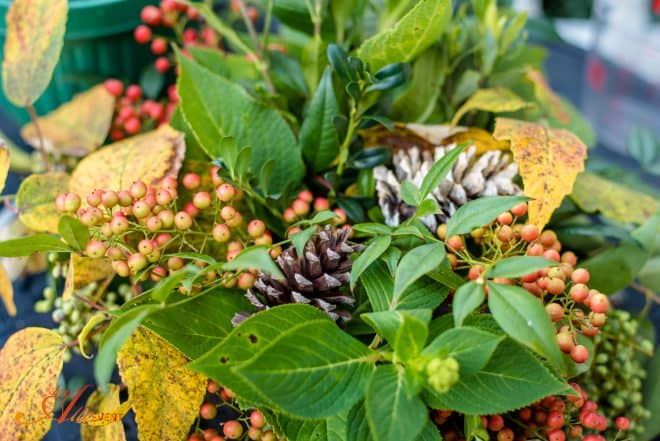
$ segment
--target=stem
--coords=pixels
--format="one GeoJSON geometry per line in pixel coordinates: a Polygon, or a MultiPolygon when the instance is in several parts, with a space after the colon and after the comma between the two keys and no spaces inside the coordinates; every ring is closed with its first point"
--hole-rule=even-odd
{"type": "Polygon", "coordinates": [[[48,155],[46,151],[45,145],[45,141],[38,121],[38,117],[35,110],[33,105],[28,105],[27,109],[34,125],[35,125],[35,129],[38,137],[40,141],[40,148],[42,160],[43,165],[45,170],[48,171],[49,169],[49,164],[48,155]]]}
{"type": "Polygon", "coordinates": [[[267,7],[266,18],[265,18],[263,34],[262,47],[266,50],[268,47],[268,42],[270,34],[271,25],[272,19],[272,14],[273,0],[268,0],[267,7]]]}
{"type": "Polygon", "coordinates": [[[269,67],[264,58],[264,48],[263,48],[253,24],[248,15],[244,0],[237,0],[244,23],[251,38],[255,46],[257,52],[255,53],[257,60],[256,59],[258,69],[264,78],[267,88],[270,93],[275,93],[275,88],[268,69],[269,67]]]}
{"type": "Polygon", "coordinates": [[[339,156],[338,160],[337,173],[340,177],[342,175],[344,166],[348,158],[348,153],[351,142],[355,131],[357,127],[357,109],[354,101],[351,99],[351,109],[349,117],[348,127],[346,136],[340,148],[339,156]]]}
{"type": "Polygon", "coordinates": [[[311,16],[314,26],[314,36],[316,40],[321,40],[322,20],[322,14],[323,0],[316,0],[315,5],[315,12],[312,17],[311,16]]]}

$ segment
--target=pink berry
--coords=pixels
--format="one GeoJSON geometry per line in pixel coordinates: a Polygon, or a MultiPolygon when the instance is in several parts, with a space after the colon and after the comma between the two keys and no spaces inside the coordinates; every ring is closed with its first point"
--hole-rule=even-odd
{"type": "Polygon", "coordinates": [[[120,235],[127,231],[129,227],[129,222],[125,217],[121,216],[114,216],[110,223],[111,229],[114,234],[120,235]]]}
{"type": "Polygon", "coordinates": [[[189,202],[184,205],[183,211],[189,214],[193,218],[198,216],[200,212],[199,208],[198,208],[191,202],[189,202]]]}
{"type": "Polygon", "coordinates": [[[251,426],[261,429],[265,425],[266,421],[264,415],[258,410],[253,410],[250,415],[250,422],[251,426]]]}
{"type": "Polygon", "coordinates": [[[124,87],[122,82],[120,80],[114,79],[109,79],[104,82],[104,86],[107,91],[112,95],[116,97],[122,96],[124,87]]]}
{"type": "Polygon", "coordinates": [[[164,206],[168,205],[172,201],[172,197],[170,191],[166,189],[159,189],[156,194],[156,200],[159,205],[164,206]]]}
{"type": "Polygon", "coordinates": [[[212,233],[214,240],[221,243],[227,242],[231,237],[231,230],[227,225],[223,224],[218,224],[214,226],[212,233]]]}
{"type": "Polygon", "coordinates": [[[589,303],[589,306],[591,310],[597,313],[606,313],[609,308],[609,299],[605,295],[601,293],[597,293],[592,296],[589,303]]]}
{"type": "Polygon", "coordinates": [[[134,31],[134,37],[136,41],[140,44],[146,44],[151,40],[152,36],[152,31],[148,26],[144,25],[139,25],[141,26],[136,27],[134,31]]]}
{"type": "Polygon", "coordinates": [[[151,209],[148,204],[144,201],[143,200],[139,200],[134,203],[132,207],[133,213],[133,215],[139,219],[144,218],[150,215],[151,213],[151,209]]]}
{"type": "Polygon", "coordinates": [[[150,254],[153,252],[156,247],[153,241],[152,241],[148,239],[143,239],[138,243],[138,247],[137,247],[140,253],[145,255],[150,254]]]}
{"type": "Polygon", "coordinates": [[[103,193],[101,197],[101,203],[107,208],[111,208],[118,204],[118,202],[119,202],[117,193],[111,190],[110,190],[103,192],[103,193]]]}
{"type": "Polygon", "coordinates": [[[89,205],[93,207],[98,207],[96,206],[100,205],[103,192],[100,190],[95,190],[87,196],[86,200],[89,205]]]}
{"type": "Polygon", "coordinates": [[[138,85],[133,84],[133,85],[128,86],[126,90],[126,96],[130,101],[135,102],[141,99],[142,97],[142,88],[138,85]]]}
{"type": "Polygon", "coordinates": [[[100,258],[104,257],[107,248],[105,243],[101,241],[97,240],[90,240],[86,246],[85,252],[88,257],[95,258],[100,258]]]}
{"type": "Polygon", "coordinates": [[[285,222],[289,223],[293,223],[297,219],[297,215],[296,214],[292,208],[288,208],[284,210],[283,215],[285,222]]]}
{"type": "Polygon", "coordinates": [[[160,212],[159,212],[157,216],[161,220],[163,228],[169,228],[173,226],[174,224],[174,220],[175,216],[173,212],[170,210],[164,210],[160,212]]]}
{"type": "Polygon", "coordinates": [[[588,270],[581,268],[575,269],[571,276],[572,281],[575,283],[587,284],[589,282],[590,276],[588,270]]]}
{"type": "Polygon", "coordinates": [[[194,195],[192,203],[194,204],[194,206],[200,209],[205,209],[209,207],[210,207],[212,202],[211,197],[208,192],[202,191],[204,192],[199,192],[194,195]]]}
{"type": "Polygon", "coordinates": [[[165,39],[161,38],[156,38],[152,41],[151,46],[151,50],[153,54],[157,55],[161,55],[167,52],[168,46],[167,42],[165,39]]]}
{"type": "Polygon", "coordinates": [[[161,16],[162,15],[160,9],[152,5],[148,5],[143,8],[140,15],[142,21],[147,24],[153,26],[157,26],[160,24],[161,16]]]}
{"type": "Polygon", "coordinates": [[[208,402],[202,404],[200,408],[200,415],[203,419],[210,420],[214,419],[216,417],[217,413],[217,409],[215,405],[215,404],[208,402]]]}
{"type": "Polygon", "coordinates": [[[294,212],[297,216],[304,216],[309,213],[310,209],[310,207],[309,202],[306,201],[302,199],[297,199],[292,203],[292,208],[294,212]]]}
{"type": "Polygon", "coordinates": [[[170,62],[168,58],[166,57],[158,57],[155,62],[155,69],[161,73],[165,73],[169,70],[170,66],[170,62]]]}
{"type": "Polygon", "coordinates": [[[564,314],[563,309],[561,305],[557,303],[548,303],[545,308],[550,318],[553,322],[556,322],[562,319],[564,314]]]}
{"type": "Polygon", "coordinates": [[[141,198],[145,196],[147,192],[147,187],[145,183],[141,181],[134,181],[130,188],[130,192],[133,198],[141,198]]]}
{"type": "Polygon", "coordinates": [[[235,217],[237,213],[237,211],[231,206],[226,206],[221,209],[220,214],[222,218],[226,221],[231,219],[235,217]]]}
{"type": "Polygon", "coordinates": [[[128,256],[127,263],[132,273],[135,273],[145,268],[147,264],[147,259],[143,254],[139,253],[135,253],[128,256]]]}
{"type": "Polygon", "coordinates": [[[319,197],[314,200],[313,207],[316,212],[328,210],[330,208],[330,204],[327,198],[319,197]]]}
{"type": "Polygon", "coordinates": [[[229,420],[224,423],[223,428],[223,432],[226,437],[231,440],[235,440],[240,438],[243,434],[243,427],[239,421],[233,420],[229,420]]]}
{"type": "Polygon", "coordinates": [[[130,269],[126,261],[118,260],[117,261],[113,261],[111,265],[112,265],[113,270],[121,277],[128,277],[130,274],[130,269]]]}
{"type": "Polygon", "coordinates": [[[183,176],[182,181],[183,186],[187,189],[192,190],[197,189],[201,184],[201,178],[198,174],[194,173],[188,173],[183,176]]]}
{"type": "Polygon", "coordinates": [[[622,431],[626,431],[629,429],[630,425],[630,420],[625,417],[621,416],[616,418],[615,423],[617,429],[622,431]]]}
{"type": "Polygon", "coordinates": [[[257,238],[263,235],[266,230],[266,226],[264,222],[260,220],[256,219],[249,222],[247,227],[247,231],[249,236],[253,238],[257,238]]]}
{"type": "Polygon", "coordinates": [[[175,215],[174,222],[177,229],[182,230],[187,230],[192,226],[193,220],[190,214],[185,211],[180,211],[175,215]]]}
{"type": "Polygon", "coordinates": [[[80,208],[82,201],[79,195],[72,193],[67,193],[64,198],[63,205],[64,210],[63,211],[72,213],[76,211],[80,208]]]}
{"type": "Polygon", "coordinates": [[[308,203],[312,203],[314,197],[310,190],[304,190],[298,193],[298,199],[300,199],[308,203]]]}
{"type": "Polygon", "coordinates": [[[235,187],[228,183],[223,183],[217,188],[216,193],[217,196],[220,201],[227,202],[231,201],[236,195],[236,191],[235,187]]]}
{"type": "Polygon", "coordinates": [[[182,258],[178,257],[170,257],[167,263],[169,270],[174,271],[181,269],[184,265],[184,262],[182,258]]]}
{"type": "Polygon", "coordinates": [[[579,364],[583,363],[587,361],[589,357],[589,351],[585,346],[581,345],[577,345],[571,350],[570,354],[571,358],[577,363],[579,364]]]}
{"type": "Polygon", "coordinates": [[[141,128],[141,123],[140,119],[136,117],[133,117],[129,119],[124,123],[124,128],[128,134],[136,134],[140,132],[141,128]]]}

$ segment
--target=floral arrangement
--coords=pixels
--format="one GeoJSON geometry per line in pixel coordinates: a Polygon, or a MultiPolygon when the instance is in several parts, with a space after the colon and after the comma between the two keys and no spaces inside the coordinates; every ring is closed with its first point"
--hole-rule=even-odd
{"type": "MultiPolygon", "coordinates": [[[[0,256],[12,258],[43,254],[51,279],[35,309],[52,314],[56,329],[26,328],[11,336],[0,353],[0,432],[12,439],[40,439],[52,425],[41,413],[59,411],[56,400],[35,404],[56,387],[63,364],[76,354],[93,359],[97,387],[78,416],[83,440],[126,440],[121,418],[132,409],[141,440],[429,441],[434,440],[631,440],[654,433],[645,425],[659,399],[644,393],[659,383],[644,370],[655,349],[639,318],[613,307],[609,294],[633,282],[653,302],[654,273],[644,265],[653,261],[658,234],[657,199],[583,170],[593,134],[577,112],[550,89],[540,70],[544,52],[526,43],[525,15],[498,8],[494,0],[397,2],[272,0],[248,6],[241,0],[224,5],[166,0],[143,9],[135,43],[151,45],[159,87],[109,79],[43,118],[31,107],[47,84],[59,53],[66,19],[66,0],[15,1],[9,13],[3,76],[5,94],[34,115],[21,136],[41,152],[40,171],[25,178],[16,197],[7,199],[27,233],[0,243],[0,256]],[[32,38],[18,38],[25,23],[31,23],[32,38]]],[[[12,292],[3,269],[2,300],[12,313],[12,292]]]]}

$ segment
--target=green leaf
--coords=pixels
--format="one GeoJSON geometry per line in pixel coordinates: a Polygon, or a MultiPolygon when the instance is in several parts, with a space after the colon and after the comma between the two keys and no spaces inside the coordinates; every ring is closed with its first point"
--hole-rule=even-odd
{"type": "Polygon", "coordinates": [[[317,230],[317,226],[311,226],[306,229],[291,235],[290,238],[296,250],[298,256],[302,256],[306,245],[310,238],[315,234],[317,230]]]}
{"type": "Polygon", "coordinates": [[[420,200],[424,199],[442,183],[458,158],[460,154],[464,149],[466,145],[459,145],[450,150],[431,167],[422,182],[419,190],[418,199],[420,200]]]}
{"type": "Polygon", "coordinates": [[[463,376],[448,392],[441,394],[427,388],[424,395],[427,405],[437,409],[451,409],[462,413],[476,415],[485,415],[501,413],[520,408],[547,396],[557,394],[571,394],[572,388],[557,378],[546,368],[538,358],[521,346],[509,339],[505,339],[500,343],[484,368],[472,375],[463,376]]]}
{"type": "Polygon", "coordinates": [[[245,56],[235,53],[224,53],[214,48],[192,47],[188,46],[187,48],[195,61],[212,72],[233,81],[241,82],[250,81],[257,81],[260,77],[259,71],[256,67],[255,63],[248,61],[245,56]]]}
{"type": "Polygon", "coordinates": [[[150,314],[159,308],[155,305],[145,305],[135,307],[112,321],[109,327],[104,331],[99,344],[99,350],[94,362],[94,377],[98,386],[102,388],[106,388],[115,367],[117,353],[130,336],[145,319],[150,314]]]}
{"type": "Polygon", "coordinates": [[[512,112],[529,106],[529,103],[523,100],[511,91],[504,88],[492,88],[488,89],[481,89],[476,91],[456,112],[451,121],[451,125],[457,125],[465,114],[471,111],[479,110],[496,113],[507,112],[512,112]]]}
{"type": "Polygon", "coordinates": [[[288,441],[346,441],[346,419],[347,413],[344,413],[324,419],[318,419],[312,420],[295,418],[279,413],[274,413],[266,409],[264,413],[268,422],[274,429],[276,434],[285,436],[288,441]]]}
{"type": "Polygon", "coordinates": [[[394,350],[398,358],[404,361],[408,361],[417,356],[425,346],[428,335],[428,328],[432,313],[431,309],[423,309],[425,310],[397,311],[401,318],[401,324],[397,330],[393,341],[391,341],[394,350]]]}
{"type": "MultiPolygon", "coordinates": [[[[373,370],[375,360],[371,356],[371,351],[364,345],[337,327],[335,323],[327,318],[307,321],[282,330],[276,338],[247,362],[232,368],[233,374],[244,378],[260,390],[272,403],[292,415],[305,418],[315,418],[328,417],[348,409],[363,397],[367,382],[373,370]]],[[[259,314],[264,325],[268,324],[267,312],[259,314]]],[[[315,309],[311,305],[305,308],[315,309]]]]}
{"type": "Polygon", "coordinates": [[[427,277],[423,277],[415,282],[407,288],[398,300],[393,305],[395,309],[400,310],[427,309],[433,309],[440,305],[447,297],[449,293],[449,288],[440,284],[433,280],[427,277]]]}
{"type": "Polygon", "coordinates": [[[370,380],[367,390],[365,402],[366,418],[374,441],[414,441],[422,430],[428,417],[426,407],[421,399],[415,395],[410,397],[405,390],[410,387],[406,382],[403,366],[390,365],[378,365],[370,380]]]}
{"type": "Polygon", "coordinates": [[[437,426],[428,418],[427,421],[423,428],[422,432],[420,434],[416,439],[416,441],[443,441],[437,426]]]}
{"type": "Polygon", "coordinates": [[[487,273],[488,278],[513,278],[522,276],[533,273],[544,268],[557,265],[557,262],[545,258],[534,256],[514,256],[498,261],[487,273]]]}
{"type": "Polygon", "coordinates": [[[459,364],[461,376],[474,374],[483,368],[491,357],[503,337],[472,327],[465,327],[449,329],[438,336],[423,350],[422,355],[432,358],[443,358],[454,357],[459,364]]]}
{"type": "Polygon", "coordinates": [[[453,310],[453,317],[455,326],[460,327],[462,324],[464,319],[484,302],[485,298],[485,293],[483,285],[478,284],[473,281],[471,281],[460,286],[455,293],[452,306],[453,310]]]}
{"type": "Polygon", "coordinates": [[[579,267],[589,270],[591,276],[589,282],[589,287],[600,291],[607,294],[612,294],[626,287],[633,281],[648,259],[648,251],[633,243],[625,243],[605,250],[584,261],[580,262],[579,267]]]}
{"type": "Polygon", "coordinates": [[[212,9],[212,7],[205,3],[197,2],[193,5],[204,18],[207,23],[211,27],[227,40],[232,47],[241,51],[245,54],[252,53],[251,49],[245,44],[237,33],[229,26],[222,22],[212,9]]]}
{"type": "Polygon", "coordinates": [[[388,64],[398,62],[408,62],[416,57],[439,39],[449,22],[452,12],[452,5],[450,0],[421,0],[391,28],[377,34],[365,41],[358,51],[358,56],[371,66],[373,72],[388,64]]]}
{"type": "Polygon", "coordinates": [[[645,286],[649,288],[655,292],[660,292],[660,256],[656,256],[648,260],[639,272],[637,276],[640,282],[645,286]]]}
{"type": "Polygon", "coordinates": [[[365,403],[360,400],[349,412],[347,418],[347,441],[373,441],[373,437],[371,435],[366,415],[365,403]]]}
{"type": "Polygon", "coordinates": [[[415,213],[415,218],[419,218],[439,213],[441,210],[437,203],[434,199],[427,198],[427,199],[422,200],[417,209],[415,213]]]}
{"type": "Polygon", "coordinates": [[[396,302],[404,291],[415,281],[441,264],[445,257],[445,249],[443,244],[439,243],[430,243],[413,249],[403,256],[396,271],[394,284],[393,301],[396,302]]]}
{"type": "Polygon", "coordinates": [[[477,415],[465,415],[464,420],[464,432],[466,436],[466,439],[475,440],[486,440],[490,439],[489,433],[484,426],[482,422],[481,416],[477,415]]]}
{"type": "Polygon", "coordinates": [[[60,218],[58,225],[58,230],[59,234],[65,241],[68,244],[77,251],[81,251],[84,250],[90,237],[89,229],[77,219],[66,215],[60,218]]]}
{"type": "MultiPolygon", "coordinates": [[[[657,415],[660,410],[660,349],[656,347],[654,356],[647,368],[648,376],[644,383],[643,389],[644,407],[650,411],[653,416],[657,415]]],[[[660,434],[660,419],[654,417],[644,422],[644,433],[639,439],[643,441],[648,441],[653,439],[660,434]]]]}
{"type": "Polygon", "coordinates": [[[508,210],[514,206],[530,199],[524,196],[497,196],[495,197],[485,197],[474,200],[460,207],[449,219],[447,223],[447,237],[451,237],[455,235],[465,234],[470,232],[476,228],[486,225],[493,221],[498,215],[508,210]]]}
{"type": "Polygon", "coordinates": [[[270,67],[270,72],[276,89],[281,93],[291,97],[297,97],[295,96],[305,97],[308,93],[307,85],[305,79],[300,62],[297,59],[278,51],[270,51],[269,55],[270,67]]]}
{"type": "Polygon", "coordinates": [[[527,15],[524,11],[520,13],[516,14],[507,22],[507,25],[500,37],[500,47],[502,51],[506,50],[511,44],[517,40],[523,30],[525,25],[527,21],[527,15]]]}
{"type": "Polygon", "coordinates": [[[227,337],[206,353],[189,364],[190,368],[208,376],[234,391],[243,400],[247,401],[252,405],[260,407],[273,407],[262,391],[260,385],[256,386],[249,382],[242,376],[234,374],[231,369],[236,366],[239,370],[241,365],[260,353],[280,336],[283,330],[294,328],[302,323],[310,322],[315,323],[327,319],[327,315],[321,310],[303,304],[290,304],[292,305],[278,306],[252,315],[231,331],[227,337]]]}
{"type": "Polygon", "coordinates": [[[187,297],[153,313],[144,320],[143,324],[158,334],[180,350],[189,358],[194,359],[203,355],[223,340],[234,328],[231,321],[235,313],[253,310],[242,291],[222,288],[212,288],[193,297],[187,297]],[[176,322],[176,326],[171,325],[176,322]]]}
{"type": "Polygon", "coordinates": [[[231,261],[223,265],[223,269],[227,271],[231,271],[252,269],[256,269],[268,273],[276,279],[284,279],[284,276],[278,266],[273,261],[269,253],[269,246],[251,246],[242,251],[231,261]]]}
{"type": "Polygon", "coordinates": [[[274,160],[272,175],[267,188],[261,189],[268,195],[278,195],[289,185],[299,182],[304,173],[300,150],[291,129],[276,110],[258,103],[236,84],[212,73],[179,53],[180,71],[178,82],[178,90],[181,97],[181,110],[195,137],[210,157],[214,158],[223,157],[221,138],[232,136],[240,146],[252,146],[250,169],[256,176],[267,161],[274,160]]]}
{"type": "Polygon", "coordinates": [[[376,312],[381,311],[387,311],[390,307],[393,297],[393,280],[392,276],[388,270],[386,264],[382,261],[376,261],[365,270],[361,277],[361,283],[364,287],[371,304],[372,310],[376,312]]]}
{"type": "Polygon", "coordinates": [[[421,200],[418,196],[420,190],[411,182],[406,180],[401,183],[401,196],[404,202],[409,205],[414,206],[418,206],[421,200]]]}
{"type": "Polygon", "coordinates": [[[323,224],[329,221],[333,220],[338,217],[334,212],[327,210],[316,213],[313,218],[309,219],[304,219],[292,225],[316,225],[323,224]]]}
{"type": "Polygon", "coordinates": [[[28,256],[38,252],[69,252],[73,250],[58,238],[54,236],[46,234],[37,234],[35,235],[0,242],[0,257],[17,257],[28,256]]]}
{"type": "Polygon", "coordinates": [[[653,163],[654,159],[658,156],[660,149],[653,133],[647,127],[634,126],[629,133],[627,143],[627,149],[629,154],[634,158],[643,166],[653,163]]]}
{"type": "Polygon", "coordinates": [[[144,95],[148,98],[153,99],[157,99],[163,89],[165,76],[157,70],[153,64],[150,64],[145,67],[141,73],[139,83],[142,88],[144,95]]]}
{"type": "Polygon", "coordinates": [[[391,243],[391,236],[386,235],[375,238],[363,252],[354,260],[351,271],[350,280],[350,287],[352,291],[359,278],[366,269],[388,249],[391,243]]]}
{"type": "Polygon", "coordinates": [[[163,279],[158,282],[150,291],[151,298],[158,302],[164,302],[181,284],[183,280],[200,273],[201,269],[193,265],[187,265],[187,266],[163,279]]]}
{"type": "Polygon", "coordinates": [[[451,102],[454,106],[459,104],[473,94],[478,88],[481,75],[476,71],[468,69],[463,73],[459,79],[452,97],[451,98],[451,102]]]}
{"type": "Polygon", "coordinates": [[[488,282],[489,289],[488,304],[492,314],[497,323],[510,337],[527,346],[547,359],[556,370],[561,370],[561,353],[556,341],[556,331],[542,304],[539,299],[520,287],[488,282]]]}

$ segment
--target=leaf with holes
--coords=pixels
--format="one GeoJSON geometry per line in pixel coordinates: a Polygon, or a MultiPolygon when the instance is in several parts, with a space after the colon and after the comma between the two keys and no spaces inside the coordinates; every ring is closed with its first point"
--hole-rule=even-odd
{"type": "Polygon", "coordinates": [[[19,217],[22,223],[30,229],[37,232],[49,232],[54,233],[58,232],[59,215],[55,206],[55,199],[58,194],[68,191],[69,185],[69,177],[66,173],[60,172],[51,172],[42,174],[34,174],[29,176],[23,180],[16,196],[16,205],[19,211],[19,217]]]}
{"type": "Polygon", "coordinates": [[[69,190],[80,195],[83,199],[95,189],[115,190],[116,191],[128,188],[135,181],[142,180],[148,185],[157,185],[167,176],[176,177],[181,167],[185,151],[185,146],[183,134],[173,129],[168,125],[162,125],[158,129],[120,141],[98,150],[84,158],[77,166],[73,172],[69,183],[69,190]]]}
{"type": "Polygon", "coordinates": [[[178,350],[156,334],[141,326],[130,336],[117,355],[117,363],[122,381],[127,387],[141,440],[179,440],[184,438],[198,415],[199,407],[203,400],[206,392],[207,378],[187,368],[188,359],[178,350]]]}
{"type": "Polygon", "coordinates": [[[50,430],[55,404],[57,381],[62,369],[65,347],[61,336],[55,332],[44,328],[28,327],[11,335],[0,352],[0,386],[0,433],[11,436],[18,440],[39,440],[50,430]]]}
{"type": "Polygon", "coordinates": [[[14,104],[19,107],[26,107],[32,105],[43,93],[50,81],[62,49],[68,10],[68,0],[16,0],[10,6],[6,16],[6,28],[2,74],[4,95],[14,104]]]}
{"type": "Polygon", "coordinates": [[[587,147],[582,141],[569,131],[562,129],[547,128],[540,124],[505,118],[497,118],[494,133],[496,139],[509,140],[514,158],[518,165],[524,184],[524,194],[533,199],[529,204],[529,222],[541,228],[546,225],[555,209],[559,207],[564,197],[570,194],[577,175],[583,170],[587,154],[587,147]]]}
{"type": "MultiPolygon", "coordinates": [[[[108,135],[115,107],[115,97],[108,92],[102,84],[77,95],[72,100],[47,115],[38,119],[38,123],[45,143],[45,148],[50,152],[72,156],[84,156],[95,150],[102,145],[108,135]]],[[[24,140],[35,148],[40,148],[40,138],[34,123],[30,123],[21,128],[21,135],[24,140]]]]}

